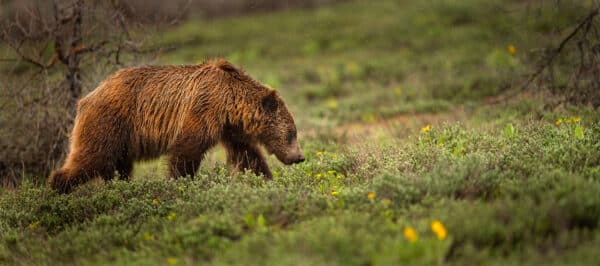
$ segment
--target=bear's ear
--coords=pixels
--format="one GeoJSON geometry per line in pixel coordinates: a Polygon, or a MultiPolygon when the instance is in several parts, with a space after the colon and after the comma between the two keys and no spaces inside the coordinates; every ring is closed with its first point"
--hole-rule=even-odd
{"type": "Polygon", "coordinates": [[[263,109],[270,113],[275,113],[278,107],[277,94],[276,90],[271,90],[267,95],[263,97],[262,101],[262,105],[263,109]]]}
{"type": "Polygon", "coordinates": [[[239,74],[239,72],[232,64],[228,63],[222,63],[224,64],[220,64],[219,67],[221,69],[224,71],[237,75],[239,74]]]}
{"type": "Polygon", "coordinates": [[[240,71],[232,64],[222,59],[218,59],[214,64],[215,66],[224,71],[237,78],[238,77],[240,76],[240,71]]]}

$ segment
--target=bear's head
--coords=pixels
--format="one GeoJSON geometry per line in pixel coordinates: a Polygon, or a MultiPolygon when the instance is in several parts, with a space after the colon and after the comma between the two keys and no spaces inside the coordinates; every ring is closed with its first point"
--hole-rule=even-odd
{"type": "Polygon", "coordinates": [[[228,62],[223,60],[217,60],[214,64],[227,74],[226,79],[233,93],[232,97],[236,99],[231,106],[228,121],[233,128],[244,129],[236,132],[243,138],[251,139],[251,141],[256,141],[263,145],[269,153],[273,154],[282,162],[286,165],[303,162],[305,159],[298,144],[296,126],[293,118],[277,91],[269,88],[254,80],[239,69],[228,62]]]}
{"type": "Polygon", "coordinates": [[[267,94],[261,98],[261,109],[264,114],[263,129],[258,137],[260,142],[264,145],[267,151],[275,155],[279,160],[285,164],[291,164],[303,162],[305,159],[301,151],[297,138],[297,130],[292,116],[285,105],[283,101],[275,90],[268,90],[267,94]]]}

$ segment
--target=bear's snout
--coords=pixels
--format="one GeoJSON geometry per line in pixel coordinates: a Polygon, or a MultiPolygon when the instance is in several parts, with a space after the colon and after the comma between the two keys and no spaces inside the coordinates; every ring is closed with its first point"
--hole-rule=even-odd
{"type": "Polygon", "coordinates": [[[305,161],[305,157],[303,155],[297,140],[294,139],[291,144],[287,154],[282,162],[283,162],[288,165],[300,163],[305,161]]]}
{"type": "Polygon", "coordinates": [[[305,159],[303,155],[301,153],[296,159],[291,162],[294,164],[300,163],[305,161],[305,159]]]}
{"type": "Polygon", "coordinates": [[[305,161],[305,159],[303,155],[301,154],[297,155],[289,156],[285,159],[283,160],[281,160],[284,164],[289,165],[300,163],[305,161]]]}

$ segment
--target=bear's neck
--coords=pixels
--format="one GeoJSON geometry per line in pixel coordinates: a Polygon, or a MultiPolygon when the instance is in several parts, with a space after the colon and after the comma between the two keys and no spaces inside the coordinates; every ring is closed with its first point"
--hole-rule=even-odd
{"type": "Polygon", "coordinates": [[[243,135],[246,135],[250,137],[257,137],[262,127],[259,108],[259,101],[252,97],[253,94],[243,89],[236,90],[233,90],[226,101],[226,125],[233,128],[239,129],[243,135]]]}

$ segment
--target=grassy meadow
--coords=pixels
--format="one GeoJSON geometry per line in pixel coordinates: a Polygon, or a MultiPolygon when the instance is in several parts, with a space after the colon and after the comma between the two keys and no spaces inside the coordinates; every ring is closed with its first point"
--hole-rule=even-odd
{"type": "MultiPolygon", "coordinates": [[[[561,1],[531,6],[529,1],[473,0],[387,1],[354,1],[308,10],[293,10],[239,17],[188,21],[156,36],[154,46],[177,48],[160,56],[158,64],[195,64],[214,57],[223,57],[244,68],[252,77],[279,90],[297,123],[299,139],[307,160],[301,164],[285,167],[270,155],[269,162],[275,177],[270,183],[250,173],[234,174],[225,164],[222,148],[212,150],[196,177],[167,180],[164,160],[137,163],[131,181],[91,182],[64,196],[46,188],[39,177],[30,177],[18,189],[0,189],[0,264],[8,265],[599,265],[600,255],[600,109],[562,102],[561,96],[533,88],[501,102],[490,101],[509,88],[517,88],[532,70],[539,49],[559,42],[564,33],[582,17],[592,1],[561,1]]],[[[569,79],[559,70],[567,66],[558,61],[556,81],[569,79]]]]}

